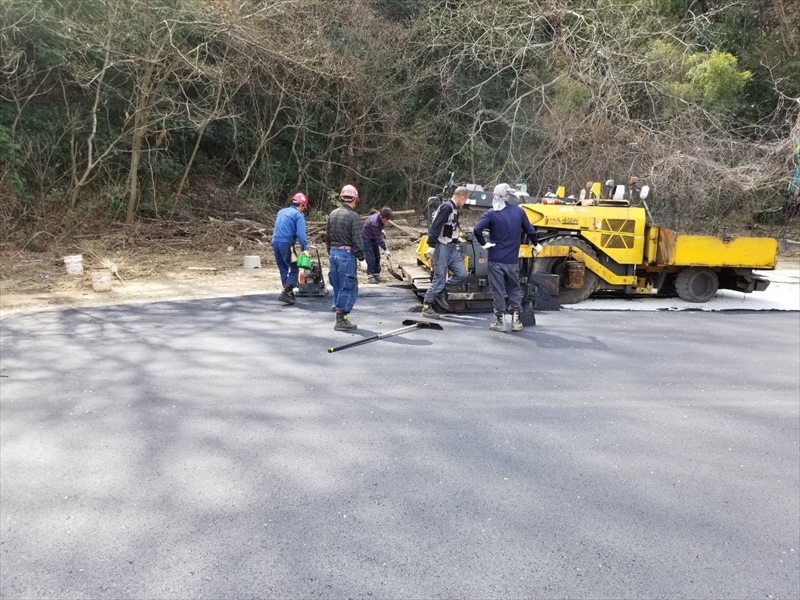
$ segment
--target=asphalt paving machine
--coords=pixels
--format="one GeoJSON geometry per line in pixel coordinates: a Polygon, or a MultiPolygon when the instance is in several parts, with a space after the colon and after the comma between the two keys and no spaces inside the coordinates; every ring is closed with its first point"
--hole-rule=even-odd
{"type": "MultiPolygon", "coordinates": [[[[520,193],[520,205],[537,231],[543,250],[534,258],[533,247],[524,240],[519,253],[522,286],[530,279],[540,291],[545,290],[561,304],[576,304],[595,294],[677,296],[689,302],[702,303],[711,300],[720,288],[748,293],[765,290],[770,281],[754,271],[775,269],[778,241],[772,238],[684,235],[653,224],[646,201],[649,196],[649,186],[639,186],[637,178],[631,178],[626,185],[612,181],[588,183],[578,196],[564,196],[564,187],[538,198],[520,193]]],[[[487,273],[487,252],[476,241],[471,230],[464,228],[461,249],[468,275],[461,288],[447,295],[451,311],[488,311],[492,305],[487,273]]],[[[416,265],[403,265],[402,269],[416,294],[421,298],[431,281],[431,259],[425,256],[428,241],[423,234],[416,250],[416,265]]],[[[476,185],[468,185],[471,194],[464,208],[483,211],[491,208],[492,193],[476,185]]],[[[430,215],[446,197],[441,194],[428,199],[425,209],[430,223],[430,215]]]]}

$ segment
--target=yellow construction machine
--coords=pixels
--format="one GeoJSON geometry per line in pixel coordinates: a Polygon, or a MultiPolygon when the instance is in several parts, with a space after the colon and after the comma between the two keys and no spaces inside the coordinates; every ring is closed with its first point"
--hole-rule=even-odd
{"type": "MultiPolygon", "coordinates": [[[[650,223],[647,202],[649,187],[638,188],[635,177],[626,185],[618,185],[613,181],[588,183],[579,197],[564,197],[564,188],[540,198],[522,195],[520,204],[538,233],[543,249],[535,258],[532,246],[523,243],[519,253],[521,282],[534,281],[563,304],[579,303],[594,294],[675,295],[689,302],[702,303],[711,300],[719,289],[737,290],[746,293],[766,290],[770,280],[754,274],[755,270],[775,269],[778,241],[772,238],[684,235],[650,223]]],[[[474,239],[471,230],[467,229],[462,239],[461,249],[469,277],[460,290],[447,293],[450,310],[491,310],[491,298],[487,274],[487,253],[474,239]]],[[[423,235],[416,252],[417,264],[402,267],[416,294],[421,297],[430,283],[431,263],[425,252],[428,243],[423,235]]],[[[485,210],[491,207],[491,192],[485,192],[478,186],[469,186],[470,190],[469,208],[485,210]]],[[[428,208],[436,204],[436,198],[430,198],[428,208]]]]}

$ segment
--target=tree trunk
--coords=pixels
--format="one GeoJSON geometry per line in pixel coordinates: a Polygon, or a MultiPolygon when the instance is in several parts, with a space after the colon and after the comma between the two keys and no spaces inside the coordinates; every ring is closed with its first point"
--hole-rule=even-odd
{"type": "Polygon", "coordinates": [[[211,115],[204,119],[198,133],[197,139],[190,157],[183,173],[179,187],[175,195],[174,200],[176,203],[180,198],[183,190],[186,184],[188,177],[190,171],[207,127],[211,122],[217,118],[220,110],[220,102],[223,84],[219,83],[214,109],[211,115]]]}
{"type": "Polygon", "coordinates": [[[149,50],[144,60],[145,64],[139,87],[139,95],[135,103],[134,129],[131,159],[128,183],[129,187],[129,195],[125,223],[129,225],[133,223],[138,197],[138,168],[141,156],[142,142],[147,130],[149,117],[153,107],[156,89],[162,87],[171,69],[167,68],[157,85],[156,68],[157,61],[163,57],[163,51],[169,39],[165,36],[160,45],[153,53],[149,50]]]}
{"type": "MultiPolygon", "coordinates": [[[[129,196],[125,224],[132,224],[134,220],[134,216],[137,203],[138,193],[138,167],[140,162],[142,141],[146,130],[146,125],[138,125],[134,132],[132,151],[128,183],[129,185],[129,196]]],[[[142,117],[142,121],[146,122],[146,118],[142,117]]]]}

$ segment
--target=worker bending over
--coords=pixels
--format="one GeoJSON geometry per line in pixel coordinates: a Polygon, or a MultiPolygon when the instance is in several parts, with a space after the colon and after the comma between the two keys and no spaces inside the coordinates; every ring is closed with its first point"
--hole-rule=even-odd
{"type": "Polygon", "coordinates": [[[379,211],[367,218],[363,226],[362,235],[364,243],[367,265],[367,277],[368,283],[381,283],[380,273],[381,269],[380,260],[380,248],[388,255],[391,255],[383,238],[383,230],[385,225],[393,216],[393,211],[388,207],[384,207],[379,211]]]}

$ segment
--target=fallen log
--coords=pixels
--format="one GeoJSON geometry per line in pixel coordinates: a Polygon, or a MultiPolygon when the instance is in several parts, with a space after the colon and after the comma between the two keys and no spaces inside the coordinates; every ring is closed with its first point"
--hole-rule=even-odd
{"type": "Polygon", "coordinates": [[[388,224],[389,224],[403,232],[407,235],[411,237],[419,237],[420,233],[414,231],[397,224],[392,220],[388,220],[388,224]]]}

